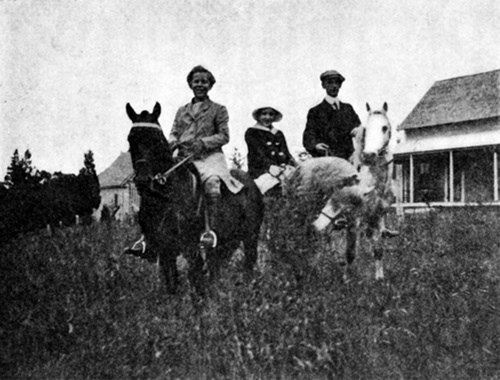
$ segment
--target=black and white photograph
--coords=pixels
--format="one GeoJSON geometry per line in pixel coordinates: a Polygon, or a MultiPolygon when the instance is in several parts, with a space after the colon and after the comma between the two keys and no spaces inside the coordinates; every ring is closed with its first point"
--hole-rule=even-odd
{"type": "Polygon", "coordinates": [[[101,380],[136,379],[167,380],[280,380],[381,379],[491,380],[500,378],[500,6],[499,0],[0,0],[0,378],[8,380],[101,380]]]}

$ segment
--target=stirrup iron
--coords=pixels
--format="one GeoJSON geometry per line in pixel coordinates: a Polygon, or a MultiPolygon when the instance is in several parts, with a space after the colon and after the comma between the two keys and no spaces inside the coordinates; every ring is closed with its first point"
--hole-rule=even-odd
{"type": "Polygon", "coordinates": [[[213,230],[207,230],[201,235],[200,240],[200,244],[202,247],[209,248],[215,248],[217,245],[217,236],[213,230]]]}
{"type": "Polygon", "coordinates": [[[146,250],[146,243],[144,238],[143,236],[136,242],[135,242],[131,248],[131,250],[136,251],[140,251],[142,255],[143,254],[144,254],[146,250]]]}

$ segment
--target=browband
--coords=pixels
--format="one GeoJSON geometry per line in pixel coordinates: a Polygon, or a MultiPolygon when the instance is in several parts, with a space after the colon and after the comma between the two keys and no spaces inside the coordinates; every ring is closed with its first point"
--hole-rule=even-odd
{"type": "Polygon", "coordinates": [[[144,122],[141,122],[137,123],[133,123],[132,127],[143,127],[156,128],[161,130],[161,128],[159,124],[153,123],[144,122]]]}

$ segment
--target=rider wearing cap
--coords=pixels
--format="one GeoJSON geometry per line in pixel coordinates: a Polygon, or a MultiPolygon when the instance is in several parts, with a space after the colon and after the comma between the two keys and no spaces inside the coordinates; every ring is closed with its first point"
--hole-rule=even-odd
{"type": "Polygon", "coordinates": [[[338,99],[338,93],[345,79],[341,74],[334,70],[328,70],[320,75],[321,83],[326,92],[325,99],[318,105],[310,109],[308,113],[306,127],[303,134],[303,144],[305,148],[313,157],[330,156],[335,156],[348,160],[354,151],[351,132],[361,124],[358,116],[350,104],[342,102],[338,99]]]}

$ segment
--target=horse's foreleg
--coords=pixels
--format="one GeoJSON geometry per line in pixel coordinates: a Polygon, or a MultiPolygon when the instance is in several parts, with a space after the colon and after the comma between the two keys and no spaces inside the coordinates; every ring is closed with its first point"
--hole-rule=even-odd
{"type": "Polygon", "coordinates": [[[375,268],[375,279],[379,280],[384,278],[384,270],[382,262],[383,253],[383,249],[380,247],[376,247],[374,248],[375,268]]]}
{"type": "Polygon", "coordinates": [[[348,227],[346,231],[346,249],[345,253],[346,261],[347,262],[345,266],[343,278],[345,282],[348,277],[348,273],[350,266],[354,261],[357,254],[357,237],[359,224],[358,220],[351,221],[350,219],[348,227]]]}
{"type": "Polygon", "coordinates": [[[257,261],[258,257],[258,235],[252,233],[252,234],[243,241],[244,245],[244,254],[245,256],[244,267],[247,272],[252,272],[257,261]]]}
{"type": "Polygon", "coordinates": [[[163,276],[165,280],[166,289],[169,294],[176,294],[179,283],[179,276],[177,266],[176,255],[171,252],[166,253],[164,252],[159,255],[159,265],[163,276]]]}
{"type": "Polygon", "coordinates": [[[352,264],[356,256],[357,250],[357,232],[359,224],[357,220],[355,221],[350,221],[346,233],[346,259],[348,265],[352,264]]]}
{"type": "Polygon", "coordinates": [[[370,230],[369,242],[370,244],[370,251],[372,252],[375,262],[375,279],[379,280],[384,278],[384,270],[382,261],[383,257],[383,249],[381,237],[382,235],[380,228],[370,230]]]}

